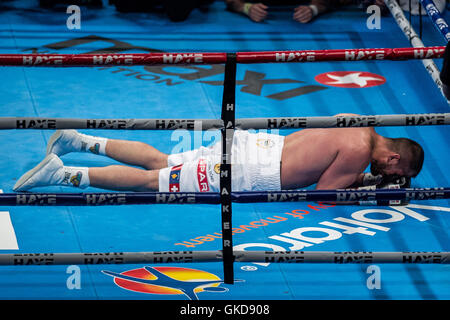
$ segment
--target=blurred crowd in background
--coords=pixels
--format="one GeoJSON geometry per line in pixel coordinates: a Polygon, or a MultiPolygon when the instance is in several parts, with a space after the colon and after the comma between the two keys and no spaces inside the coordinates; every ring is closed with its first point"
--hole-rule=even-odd
{"type": "MultiPolygon", "coordinates": [[[[241,14],[246,16],[252,21],[256,23],[264,22],[269,16],[270,10],[276,7],[284,7],[288,10],[292,10],[292,19],[300,23],[307,23],[322,16],[328,12],[339,10],[346,6],[354,6],[360,9],[365,16],[367,8],[373,5],[377,5],[380,9],[380,14],[385,15],[389,12],[385,4],[384,0],[263,0],[155,0],[39,0],[39,7],[50,9],[58,5],[72,5],[87,6],[93,8],[101,8],[105,6],[115,6],[116,10],[121,13],[140,12],[156,12],[163,13],[170,21],[177,22],[181,22],[188,19],[192,11],[197,9],[207,13],[208,7],[215,1],[224,1],[226,9],[237,14],[241,14]]],[[[412,15],[426,14],[425,10],[420,4],[420,0],[397,0],[403,10],[411,12],[412,15]]],[[[433,0],[437,8],[442,12],[446,9],[446,0],[433,0]]],[[[15,1],[13,0],[0,0],[0,2],[5,1],[15,1]]]]}

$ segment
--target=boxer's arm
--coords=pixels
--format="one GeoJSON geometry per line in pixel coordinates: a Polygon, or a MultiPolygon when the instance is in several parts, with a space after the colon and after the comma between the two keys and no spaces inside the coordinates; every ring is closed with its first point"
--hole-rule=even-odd
{"type": "Polygon", "coordinates": [[[349,188],[356,188],[366,186],[375,185],[379,185],[383,180],[383,176],[381,175],[377,175],[375,176],[370,173],[361,173],[353,184],[348,187],[349,188]]]}
{"type": "MultiPolygon", "coordinates": [[[[350,185],[346,187],[349,188],[355,188],[380,183],[379,179],[374,178],[370,173],[361,173],[357,176],[356,180],[350,185]]],[[[359,114],[345,113],[342,113],[334,115],[334,117],[343,116],[360,116],[359,114]]]]}
{"type": "Polygon", "coordinates": [[[349,113],[342,113],[334,115],[334,117],[341,116],[361,116],[361,115],[349,113]]]}
{"type": "Polygon", "coordinates": [[[324,190],[348,188],[360,180],[361,174],[367,165],[367,161],[363,154],[360,151],[351,149],[345,152],[339,152],[335,159],[322,175],[317,183],[316,188],[318,190],[324,190]]]}
{"type": "MultiPolygon", "coordinates": [[[[344,189],[350,187],[357,182],[360,177],[362,172],[366,166],[366,160],[358,150],[349,150],[344,154],[339,154],[333,162],[322,175],[317,183],[316,188],[318,190],[344,189]]],[[[353,205],[360,203],[356,201],[348,201],[342,202],[323,202],[326,203],[344,205],[353,205]]]]}

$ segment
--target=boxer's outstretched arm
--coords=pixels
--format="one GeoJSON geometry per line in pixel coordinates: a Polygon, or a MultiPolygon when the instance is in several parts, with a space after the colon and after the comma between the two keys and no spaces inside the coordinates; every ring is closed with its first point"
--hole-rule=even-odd
{"type": "Polygon", "coordinates": [[[321,176],[316,186],[316,190],[325,190],[347,188],[358,182],[362,173],[367,166],[367,161],[366,156],[357,150],[352,150],[350,149],[346,151],[340,151],[334,160],[321,176]]]}

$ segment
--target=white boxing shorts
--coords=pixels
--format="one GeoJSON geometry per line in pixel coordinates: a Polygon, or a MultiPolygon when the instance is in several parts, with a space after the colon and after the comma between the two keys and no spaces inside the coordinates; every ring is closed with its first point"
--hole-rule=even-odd
{"type": "MultiPolygon", "coordinates": [[[[241,130],[235,130],[233,138],[231,154],[232,163],[232,191],[276,191],[281,190],[281,157],[285,137],[278,135],[261,132],[256,134],[241,130]]],[[[221,141],[211,146],[197,149],[181,153],[169,155],[168,160],[168,168],[159,169],[159,192],[218,192],[220,188],[220,167],[222,150],[221,141]]]]}

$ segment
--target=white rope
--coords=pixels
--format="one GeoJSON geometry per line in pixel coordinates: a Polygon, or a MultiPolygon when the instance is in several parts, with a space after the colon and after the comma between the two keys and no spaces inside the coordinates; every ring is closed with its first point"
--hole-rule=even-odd
{"type": "MultiPolygon", "coordinates": [[[[414,48],[425,47],[422,41],[404,15],[403,11],[395,0],[384,0],[392,15],[396,21],[398,25],[410,42],[414,48]]],[[[447,102],[450,103],[445,96],[443,89],[442,83],[440,79],[440,72],[436,65],[432,59],[422,59],[421,61],[431,77],[439,89],[442,95],[447,102]]]]}
{"type": "MultiPolygon", "coordinates": [[[[356,127],[409,126],[450,125],[450,113],[429,113],[427,114],[402,114],[380,115],[346,115],[311,117],[288,117],[266,118],[248,118],[236,119],[236,128],[244,130],[257,129],[323,128],[356,127]]],[[[46,129],[50,130],[63,129],[90,129],[113,130],[175,130],[179,129],[196,130],[222,129],[224,125],[222,119],[95,119],[61,118],[23,117],[0,117],[0,130],[21,129],[46,129]]]]}
{"type": "MultiPolygon", "coordinates": [[[[121,264],[149,263],[153,264],[168,263],[219,262],[223,260],[222,251],[162,251],[160,252],[120,252],[98,253],[32,253],[0,254],[0,265],[20,266],[37,265],[56,265],[121,264]]],[[[337,264],[360,263],[387,263],[420,264],[450,264],[450,252],[339,252],[317,251],[306,252],[302,251],[233,251],[235,262],[286,263],[332,263],[337,264]]]]}

